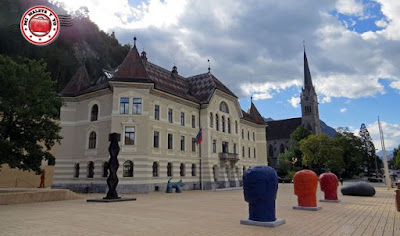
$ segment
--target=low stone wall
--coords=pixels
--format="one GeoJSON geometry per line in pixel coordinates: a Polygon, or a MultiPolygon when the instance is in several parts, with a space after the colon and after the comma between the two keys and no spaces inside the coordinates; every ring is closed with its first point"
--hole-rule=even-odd
{"type": "Polygon", "coordinates": [[[82,199],[82,197],[67,189],[59,189],[55,190],[51,189],[39,190],[35,190],[35,191],[27,189],[23,190],[19,189],[11,190],[7,191],[0,191],[0,205],[19,204],[23,203],[42,202],[68,200],[82,199]]]}
{"type": "MultiPolygon", "coordinates": [[[[36,175],[34,171],[24,171],[17,169],[12,169],[6,164],[1,166],[0,175],[0,188],[35,188],[39,187],[40,183],[40,175],[36,175]]],[[[45,178],[45,187],[49,187],[52,185],[53,181],[54,170],[54,166],[41,166],[46,171],[45,178]]]]}

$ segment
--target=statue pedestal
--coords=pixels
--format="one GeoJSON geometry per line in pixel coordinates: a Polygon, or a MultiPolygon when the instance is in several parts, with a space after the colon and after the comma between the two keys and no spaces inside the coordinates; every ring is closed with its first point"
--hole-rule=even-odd
{"type": "Polygon", "coordinates": [[[315,207],[309,207],[297,206],[293,206],[293,209],[300,210],[316,211],[320,210],[323,208],[321,207],[317,207],[319,206],[315,207]]]}
{"type": "Polygon", "coordinates": [[[247,219],[245,220],[240,220],[240,223],[246,225],[262,226],[265,227],[276,227],[280,225],[285,224],[285,219],[280,219],[278,218],[274,221],[269,222],[255,221],[247,219]]]}
{"type": "Polygon", "coordinates": [[[323,202],[325,202],[338,203],[342,201],[338,200],[331,200],[321,199],[318,201],[323,202]]]}
{"type": "Polygon", "coordinates": [[[129,201],[136,201],[136,198],[119,198],[117,199],[87,199],[87,202],[101,202],[105,203],[114,202],[129,201]]]}

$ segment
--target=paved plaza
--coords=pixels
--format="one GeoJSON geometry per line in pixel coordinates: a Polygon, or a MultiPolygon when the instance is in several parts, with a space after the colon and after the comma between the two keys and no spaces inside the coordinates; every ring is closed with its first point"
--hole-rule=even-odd
{"type": "MultiPolygon", "coordinates": [[[[277,217],[286,219],[286,224],[273,228],[268,228],[244,225],[239,224],[239,220],[248,218],[248,209],[241,190],[223,191],[187,191],[180,194],[170,194],[155,192],[144,194],[120,195],[127,197],[136,197],[138,201],[111,203],[87,203],[86,198],[101,198],[105,194],[97,194],[83,195],[84,199],[76,200],[8,205],[0,205],[0,235],[169,235],[208,235],[212,236],[221,235],[294,235],[400,235],[400,214],[395,209],[394,189],[388,191],[382,187],[376,187],[377,193],[374,197],[355,197],[339,195],[341,203],[318,203],[323,209],[316,212],[293,210],[292,206],[296,205],[297,198],[293,194],[293,184],[280,184],[277,198],[277,217]]],[[[318,190],[318,199],[322,199],[324,194],[318,190]]]]}

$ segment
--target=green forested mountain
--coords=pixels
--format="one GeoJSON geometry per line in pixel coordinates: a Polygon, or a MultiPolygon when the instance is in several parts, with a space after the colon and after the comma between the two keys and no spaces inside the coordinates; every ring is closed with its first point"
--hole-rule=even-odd
{"type": "Polygon", "coordinates": [[[47,69],[51,74],[52,79],[57,82],[57,91],[61,90],[73,75],[81,64],[85,64],[90,75],[96,78],[102,73],[100,69],[110,69],[114,68],[121,63],[129,50],[130,45],[121,45],[117,40],[114,34],[108,34],[100,30],[88,17],[84,9],[71,14],[71,19],[72,26],[68,27],[62,26],[58,38],[48,46],[37,46],[30,43],[23,38],[19,29],[19,23],[24,12],[32,6],[43,5],[47,6],[54,10],[60,18],[69,14],[65,10],[60,7],[43,0],[30,1],[28,0],[0,0],[0,54],[4,54],[11,57],[15,60],[25,57],[32,59],[43,59],[47,64],[47,69]]]}

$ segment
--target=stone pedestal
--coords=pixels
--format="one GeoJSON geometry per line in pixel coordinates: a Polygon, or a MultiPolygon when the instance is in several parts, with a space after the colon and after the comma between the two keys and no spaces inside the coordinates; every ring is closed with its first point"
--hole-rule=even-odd
{"type": "Polygon", "coordinates": [[[119,198],[117,199],[87,199],[87,202],[98,202],[107,203],[114,202],[129,201],[136,201],[136,198],[119,198]]]}
{"type": "Polygon", "coordinates": [[[240,224],[249,225],[259,226],[268,227],[276,227],[280,225],[285,224],[285,219],[281,219],[277,218],[275,221],[269,222],[265,222],[249,220],[250,219],[244,220],[240,220],[240,224]]]}
{"type": "Polygon", "coordinates": [[[321,199],[318,201],[323,202],[325,202],[338,203],[342,201],[338,200],[331,200],[321,199]]]}
{"type": "Polygon", "coordinates": [[[322,207],[317,207],[319,206],[315,207],[309,207],[297,206],[293,206],[293,209],[298,210],[304,210],[313,211],[317,211],[322,209],[322,207]]]}

